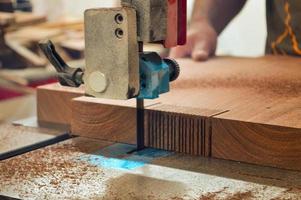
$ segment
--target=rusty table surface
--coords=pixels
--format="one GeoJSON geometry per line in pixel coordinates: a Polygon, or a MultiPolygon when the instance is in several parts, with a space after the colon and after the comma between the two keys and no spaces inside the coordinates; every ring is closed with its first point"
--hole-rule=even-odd
{"type": "MultiPolygon", "coordinates": [[[[129,153],[136,148],[134,146],[78,137],[20,155],[0,162],[0,195],[24,199],[155,199],[169,199],[173,200],[190,199],[282,199],[301,199],[301,172],[289,171],[240,163],[189,156],[160,150],[148,149],[139,152],[129,153]]],[[[9,126],[0,126],[0,132],[5,131],[9,126]]],[[[10,126],[10,131],[17,131],[18,127],[10,126]]],[[[39,130],[30,130],[36,134],[39,130]]],[[[1,141],[2,145],[6,141],[1,141]]]]}

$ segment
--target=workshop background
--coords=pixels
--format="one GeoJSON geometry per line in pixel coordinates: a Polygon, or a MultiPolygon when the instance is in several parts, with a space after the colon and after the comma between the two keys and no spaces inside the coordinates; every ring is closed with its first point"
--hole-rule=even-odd
{"type": "MultiPolygon", "coordinates": [[[[12,121],[33,116],[36,114],[35,89],[38,86],[47,83],[56,82],[55,73],[53,69],[46,61],[36,46],[39,40],[48,38],[54,41],[58,47],[59,52],[63,55],[64,59],[76,66],[84,66],[83,12],[86,9],[94,7],[110,7],[118,5],[118,1],[98,0],[50,0],[33,0],[29,2],[22,0],[15,0],[13,4],[16,14],[0,13],[0,29],[5,30],[3,38],[5,42],[1,45],[1,30],[0,33],[0,117],[0,122],[5,122],[12,121]]],[[[220,36],[218,45],[217,54],[222,55],[249,56],[259,56],[264,54],[266,34],[265,11],[265,1],[259,0],[253,0],[248,2],[243,11],[220,36]]],[[[191,13],[194,0],[188,0],[189,6],[189,13],[191,13]]],[[[163,53],[161,48],[151,46],[149,47],[163,53]]]]}

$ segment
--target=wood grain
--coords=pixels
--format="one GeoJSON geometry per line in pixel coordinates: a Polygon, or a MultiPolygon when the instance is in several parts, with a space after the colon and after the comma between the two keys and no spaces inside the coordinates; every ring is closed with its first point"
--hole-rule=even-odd
{"type": "Polygon", "coordinates": [[[71,100],[76,97],[84,95],[83,89],[69,88],[63,87],[58,84],[48,84],[50,85],[40,86],[37,90],[37,112],[38,122],[42,125],[62,126],[68,128],[70,127],[71,119],[71,111],[72,109],[71,104],[71,100]]]}
{"type": "MultiPolygon", "coordinates": [[[[207,117],[218,112],[204,109],[195,109],[187,107],[177,107],[168,105],[164,105],[156,100],[149,100],[145,102],[145,146],[150,147],[195,155],[209,155],[209,146],[207,145],[209,127],[206,127],[206,121],[207,117]]],[[[72,112],[71,129],[73,134],[86,137],[122,143],[132,144],[136,144],[136,100],[123,101],[99,99],[88,97],[79,97],[72,100],[72,112]]]]}
{"type": "Polygon", "coordinates": [[[216,158],[239,161],[263,165],[296,170],[301,170],[301,129],[290,128],[271,125],[234,121],[232,120],[214,119],[212,126],[212,156],[216,158]]]}
{"type": "MultiPolygon", "coordinates": [[[[208,156],[276,167],[301,170],[301,164],[298,160],[301,150],[300,142],[301,138],[301,77],[300,58],[267,56],[260,58],[241,58],[219,57],[203,63],[197,63],[189,59],[178,60],[182,68],[181,78],[172,84],[171,92],[163,95],[158,99],[148,104],[145,114],[145,142],[148,146],[196,155],[208,156]]],[[[116,141],[134,143],[135,133],[135,108],[125,102],[115,102],[98,99],[88,100],[83,98],[74,100],[72,126],[80,136],[98,137],[116,141]]]]}
{"type": "Polygon", "coordinates": [[[95,138],[115,142],[134,144],[136,143],[136,115],[135,100],[126,101],[110,100],[99,99],[87,97],[80,97],[73,99],[72,104],[72,110],[71,129],[73,134],[74,134],[91,138],[95,138]]]}
{"type": "Polygon", "coordinates": [[[299,101],[301,97],[301,74],[300,65],[301,59],[297,58],[268,56],[261,58],[236,58],[224,57],[216,58],[204,63],[197,63],[190,60],[179,60],[182,70],[181,78],[172,85],[172,89],[170,93],[161,97],[161,102],[168,101],[172,104],[200,108],[214,109],[224,111],[228,111],[228,118],[238,119],[238,120],[261,123],[265,121],[269,124],[284,126],[295,126],[300,128],[301,124],[299,120],[293,123],[288,120],[281,120],[283,114],[288,118],[289,115],[297,115],[301,113],[300,107],[301,101],[299,101]]]}
{"type": "Polygon", "coordinates": [[[145,117],[145,146],[166,150],[193,155],[204,156],[209,156],[211,151],[210,146],[210,137],[209,117],[219,112],[215,110],[210,110],[187,107],[183,107],[165,104],[161,102],[155,105],[146,108],[145,117]]]}

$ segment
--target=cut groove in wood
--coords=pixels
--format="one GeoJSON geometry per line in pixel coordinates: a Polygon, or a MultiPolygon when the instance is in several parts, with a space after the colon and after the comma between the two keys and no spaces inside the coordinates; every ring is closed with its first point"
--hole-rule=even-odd
{"type": "Polygon", "coordinates": [[[207,121],[205,117],[195,116],[192,115],[173,113],[159,111],[149,110],[146,113],[146,130],[145,143],[147,147],[151,147],[161,149],[182,153],[201,156],[207,156],[210,146],[205,142],[209,141],[205,138],[208,136],[208,130],[206,126],[207,121]]]}

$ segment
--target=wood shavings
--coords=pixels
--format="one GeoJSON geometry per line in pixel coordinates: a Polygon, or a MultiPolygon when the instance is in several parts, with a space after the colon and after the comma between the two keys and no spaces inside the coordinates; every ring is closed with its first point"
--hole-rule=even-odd
{"type": "Polygon", "coordinates": [[[77,158],[83,154],[83,152],[88,151],[84,145],[80,148],[71,141],[67,141],[69,142],[52,146],[35,151],[4,161],[0,162],[0,193],[6,190],[8,186],[18,185],[14,189],[14,193],[19,195],[20,198],[25,199],[29,199],[37,196],[42,199],[53,199],[57,197],[76,198],[82,198],[87,195],[98,196],[100,195],[101,189],[97,190],[95,188],[101,187],[100,182],[104,172],[99,168],[81,160],[77,158]]]}

